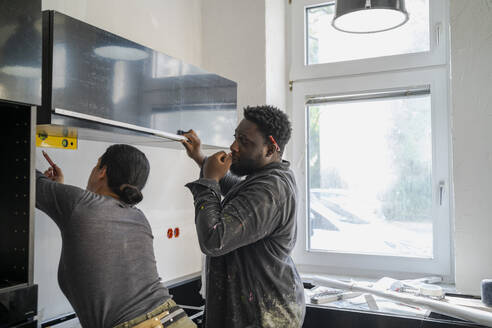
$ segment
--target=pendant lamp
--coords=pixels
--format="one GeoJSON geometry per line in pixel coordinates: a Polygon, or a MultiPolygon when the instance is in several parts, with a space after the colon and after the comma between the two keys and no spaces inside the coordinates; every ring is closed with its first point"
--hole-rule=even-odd
{"type": "Polygon", "coordinates": [[[334,28],[342,32],[355,33],[372,33],[386,31],[399,27],[408,21],[409,16],[406,10],[404,0],[336,0],[335,15],[332,24],[334,28]]]}

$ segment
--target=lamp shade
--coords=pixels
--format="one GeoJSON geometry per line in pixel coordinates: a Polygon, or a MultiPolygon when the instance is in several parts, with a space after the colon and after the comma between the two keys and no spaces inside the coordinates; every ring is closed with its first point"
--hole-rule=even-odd
{"type": "Polygon", "coordinates": [[[332,24],[334,28],[340,31],[352,33],[370,33],[386,31],[400,26],[407,22],[409,18],[408,12],[406,10],[404,0],[336,0],[335,15],[332,24]]]}

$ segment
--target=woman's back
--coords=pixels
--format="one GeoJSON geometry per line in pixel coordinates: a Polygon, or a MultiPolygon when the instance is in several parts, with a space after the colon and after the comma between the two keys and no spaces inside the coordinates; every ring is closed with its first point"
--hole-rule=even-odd
{"type": "Polygon", "coordinates": [[[153,247],[153,238],[151,228],[143,213],[137,209],[109,196],[104,196],[72,186],[54,182],[37,172],[37,192],[36,205],[53,219],[61,230],[62,240],[62,251],[58,273],[59,285],[76,312],[83,327],[112,327],[142,314],[160,305],[170,298],[168,291],[161,283],[157,271],[153,247]]]}

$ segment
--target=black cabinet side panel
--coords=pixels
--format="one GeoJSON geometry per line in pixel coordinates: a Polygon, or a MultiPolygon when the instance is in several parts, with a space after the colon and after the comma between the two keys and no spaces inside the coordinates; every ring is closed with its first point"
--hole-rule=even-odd
{"type": "Polygon", "coordinates": [[[0,198],[0,289],[17,285],[29,283],[30,257],[30,183],[31,143],[31,112],[30,107],[4,103],[0,103],[4,127],[0,131],[0,153],[4,156],[0,162],[0,178],[4,192],[0,198]]]}

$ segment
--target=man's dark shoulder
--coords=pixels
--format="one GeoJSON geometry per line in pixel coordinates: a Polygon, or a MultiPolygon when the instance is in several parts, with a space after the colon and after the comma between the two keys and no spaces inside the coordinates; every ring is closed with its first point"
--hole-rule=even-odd
{"type": "Polygon", "coordinates": [[[295,179],[293,171],[289,168],[281,167],[273,167],[275,168],[270,168],[266,170],[261,171],[257,173],[257,177],[261,179],[270,180],[278,180],[296,184],[295,183],[295,179]]]}
{"type": "Polygon", "coordinates": [[[274,193],[278,193],[279,195],[284,196],[287,194],[296,194],[296,185],[295,178],[293,173],[290,169],[274,168],[268,170],[264,170],[250,177],[249,181],[246,181],[245,188],[249,187],[255,189],[265,189],[269,190],[274,193]]]}

